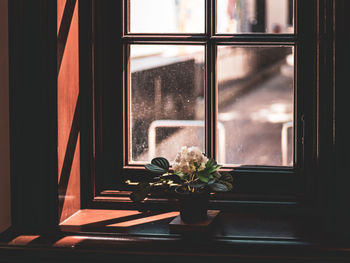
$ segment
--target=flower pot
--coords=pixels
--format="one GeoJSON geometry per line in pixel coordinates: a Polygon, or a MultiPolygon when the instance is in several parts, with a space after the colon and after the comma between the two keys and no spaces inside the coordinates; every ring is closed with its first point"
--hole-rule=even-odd
{"type": "Polygon", "coordinates": [[[205,190],[200,192],[189,192],[185,191],[181,188],[176,188],[175,191],[177,195],[180,213],[180,216],[183,222],[188,223],[194,223],[203,221],[207,219],[207,215],[209,196],[209,192],[205,190]]]}

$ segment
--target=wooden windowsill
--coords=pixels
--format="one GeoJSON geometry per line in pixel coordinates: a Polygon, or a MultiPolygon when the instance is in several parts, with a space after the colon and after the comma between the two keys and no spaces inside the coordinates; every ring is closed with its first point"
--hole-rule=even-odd
{"type": "Polygon", "coordinates": [[[0,263],[2,254],[16,256],[15,251],[22,251],[23,255],[34,252],[47,253],[49,258],[59,254],[63,257],[73,252],[81,259],[92,253],[101,253],[107,257],[126,256],[133,257],[142,256],[175,257],[220,257],[257,259],[315,259],[320,258],[332,260],[339,257],[350,260],[350,245],[331,238],[320,232],[316,221],[305,218],[277,215],[238,214],[225,212],[221,212],[215,222],[212,231],[206,233],[185,235],[177,233],[170,233],[168,225],[178,213],[177,211],[159,212],[141,212],[134,210],[118,210],[87,209],[79,211],[61,224],[57,232],[44,234],[34,233],[14,233],[3,235],[0,239],[0,263]]]}

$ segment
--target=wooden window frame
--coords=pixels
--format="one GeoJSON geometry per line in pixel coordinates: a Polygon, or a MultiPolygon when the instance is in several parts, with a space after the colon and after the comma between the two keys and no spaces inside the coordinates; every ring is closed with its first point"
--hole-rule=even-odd
{"type": "MultiPolygon", "coordinates": [[[[317,18],[318,10],[317,0],[307,1],[295,0],[294,17],[294,35],[286,34],[242,34],[234,35],[214,33],[215,17],[210,11],[215,14],[215,0],[206,0],[206,29],[204,34],[129,34],[125,22],[128,15],[126,11],[127,0],[121,1],[120,5],[92,0],[92,7],[86,9],[91,13],[93,45],[85,48],[93,55],[93,66],[90,71],[94,78],[90,94],[86,93],[86,113],[86,122],[85,137],[82,129],[82,145],[90,145],[84,155],[83,164],[92,164],[89,171],[85,166],[84,180],[85,184],[81,190],[86,192],[82,199],[86,207],[135,207],[127,197],[132,187],[123,183],[128,179],[139,182],[145,172],[144,167],[136,165],[129,166],[125,152],[129,134],[124,132],[128,124],[124,118],[115,118],[116,114],[124,117],[128,106],[124,98],[127,93],[126,77],[127,62],[125,45],[130,43],[199,44],[206,44],[207,73],[215,71],[215,60],[213,56],[216,44],[245,45],[294,45],[295,59],[298,69],[295,74],[294,130],[295,138],[295,164],[293,168],[283,167],[235,167],[232,173],[235,180],[235,189],[234,193],[216,194],[211,203],[214,207],[229,208],[237,205],[248,204],[252,206],[281,206],[294,207],[313,198],[315,194],[314,183],[316,177],[318,133],[317,126],[318,113],[317,80],[314,74],[317,70],[317,18]],[[118,17],[114,10],[121,10],[118,17]],[[94,108],[90,107],[91,101],[93,101],[94,108]]],[[[215,74],[208,74],[205,85],[212,88],[206,92],[206,123],[215,123],[215,74]]],[[[215,153],[213,142],[216,135],[212,125],[207,125],[206,133],[210,139],[206,146],[212,157],[215,153]]],[[[146,206],[163,203],[165,207],[169,203],[166,196],[148,198],[146,206]]]]}
{"type": "MultiPolygon", "coordinates": [[[[349,20],[345,13],[349,9],[348,0],[319,0],[307,1],[297,0],[310,3],[306,9],[297,4],[297,11],[308,21],[313,20],[318,27],[301,30],[302,37],[296,40],[305,47],[298,55],[300,59],[312,52],[316,52],[314,59],[302,65],[307,70],[302,72],[297,81],[304,77],[311,88],[302,96],[303,100],[311,102],[304,117],[305,125],[303,130],[305,163],[302,168],[304,176],[293,180],[283,180],[272,174],[267,174],[267,179],[260,176],[241,173],[241,177],[237,177],[241,187],[245,187],[246,195],[236,195],[234,200],[222,200],[222,204],[228,207],[243,206],[261,206],[264,212],[267,206],[294,206],[298,204],[302,210],[320,215],[327,227],[340,233],[349,232],[350,211],[343,207],[350,198],[348,169],[347,165],[349,153],[348,148],[350,144],[347,130],[348,120],[348,107],[346,82],[348,75],[345,23],[349,20]],[[293,192],[294,199],[290,201],[282,199],[284,191],[271,196],[270,203],[267,195],[257,195],[260,181],[284,185],[295,184],[299,191],[293,192]],[[250,180],[256,180],[254,184],[250,184],[250,180]]],[[[55,1],[45,1],[10,0],[9,5],[10,115],[11,202],[11,215],[13,229],[52,229],[58,226],[57,157],[57,14],[55,1]]],[[[114,68],[95,68],[100,62],[106,65],[119,56],[116,48],[112,49],[113,35],[102,34],[101,40],[101,31],[92,31],[92,6],[89,0],[80,1],[80,56],[81,64],[80,75],[81,181],[81,208],[96,207],[130,207],[130,202],[115,195],[108,197],[108,193],[103,192],[105,186],[118,185],[116,176],[105,176],[101,171],[112,168],[119,172],[113,160],[103,159],[107,166],[101,166],[100,156],[94,154],[100,145],[94,146],[94,138],[100,134],[101,130],[95,129],[94,120],[102,116],[94,116],[92,105],[101,106],[100,101],[92,96],[96,85],[109,85],[101,76],[112,75],[111,71],[123,69],[119,64],[114,68]],[[100,45],[109,47],[110,53],[105,54],[100,45]],[[100,40],[93,43],[91,39],[100,40]],[[95,63],[91,63],[93,56],[95,63]]],[[[110,24],[114,11],[102,6],[102,2],[118,2],[96,0],[97,12],[104,8],[105,17],[93,18],[97,29],[110,24]]],[[[122,160],[121,151],[114,155],[116,159],[122,160]]],[[[112,140],[109,150],[119,146],[112,140]]],[[[102,89],[105,98],[111,90],[102,89]]],[[[158,203],[162,200],[154,200],[154,206],[158,208],[158,203]]],[[[305,22],[298,20],[297,29],[305,22]]],[[[117,24],[122,22],[114,16],[117,24]]],[[[111,110],[104,104],[104,110],[111,110]]]]}

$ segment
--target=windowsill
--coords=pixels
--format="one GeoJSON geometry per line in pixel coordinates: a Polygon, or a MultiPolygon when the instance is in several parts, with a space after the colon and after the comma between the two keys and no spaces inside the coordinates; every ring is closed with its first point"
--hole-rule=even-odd
{"type": "MultiPolygon", "coordinates": [[[[181,236],[176,233],[171,233],[168,225],[179,213],[178,211],[142,212],[135,210],[113,210],[91,209],[85,209],[79,211],[69,218],[60,224],[60,229],[65,232],[86,233],[96,232],[99,233],[114,233],[127,234],[135,236],[141,235],[146,236],[169,237],[177,238],[181,236]]],[[[221,212],[214,223],[212,229],[208,235],[212,239],[251,239],[282,240],[295,242],[300,240],[315,239],[311,229],[305,234],[306,222],[302,222],[296,218],[288,218],[288,216],[278,215],[259,215],[255,213],[239,213],[221,212]]]]}
{"type": "Polygon", "coordinates": [[[225,212],[221,212],[214,224],[212,231],[205,235],[193,234],[187,236],[170,232],[168,224],[179,212],[141,213],[135,210],[98,210],[91,209],[79,211],[65,221],[59,226],[60,230],[54,233],[42,235],[37,233],[23,234],[12,234],[4,236],[0,239],[0,252],[3,248],[9,253],[21,250],[44,250],[54,255],[56,250],[60,253],[73,251],[84,256],[87,251],[93,251],[110,255],[129,255],[134,256],[138,255],[153,256],[159,255],[174,256],[205,256],[263,258],[313,258],[328,257],[332,258],[340,256],[350,259],[350,245],[332,239],[321,232],[317,221],[307,218],[288,216],[244,213],[238,214],[225,212]]]}

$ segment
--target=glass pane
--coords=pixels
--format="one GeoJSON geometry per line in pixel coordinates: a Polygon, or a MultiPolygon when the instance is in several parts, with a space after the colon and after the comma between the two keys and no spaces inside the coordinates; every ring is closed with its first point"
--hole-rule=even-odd
{"type": "Polygon", "coordinates": [[[217,63],[218,97],[218,162],[228,164],[282,166],[293,166],[293,140],[294,82],[294,49],[290,46],[266,46],[262,47],[218,46],[217,63]]]}
{"type": "Polygon", "coordinates": [[[204,12],[205,0],[130,0],[130,32],[133,33],[204,33],[205,27],[204,28],[205,19],[204,17],[205,11],[204,12]]]}
{"type": "Polygon", "coordinates": [[[293,0],[217,0],[217,33],[275,33],[275,34],[282,33],[294,33],[293,22],[293,0]]]}
{"type": "Polygon", "coordinates": [[[183,146],[197,146],[204,152],[205,148],[204,109],[204,90],[205,80],[204,47],[197,45],[130,45],[130,69],[131,73],[130,90],[130,131],[131,139],[129,143],[130,154],[129,159],[131,163],[145,163],[158,156],[166,157],[171,163],[174,159],[176,154],[183,146]]]}

